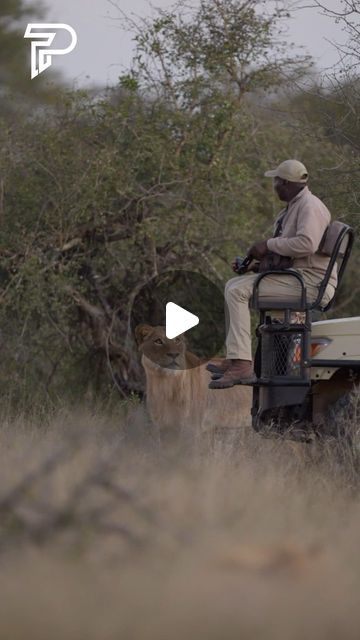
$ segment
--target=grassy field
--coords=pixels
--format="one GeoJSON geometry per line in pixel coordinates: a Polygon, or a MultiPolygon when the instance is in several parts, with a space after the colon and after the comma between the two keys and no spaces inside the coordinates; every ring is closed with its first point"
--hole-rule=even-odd
{"type": "Polygon", "coordinates": [[[163,448],[147,422],[141,407],[133,406],[125,417],[80,409],[61,411],[49,418],[2,417],[0,480],[0,637],[9,640],[167,640],[188,638],[199,640],[359,639],[360,621],[360,556],[359,552],[360,504],[355,459],[341,455],[332,446],[322,450],[263,440],[245,428],[238,434],[185,442],[163,448]]]}

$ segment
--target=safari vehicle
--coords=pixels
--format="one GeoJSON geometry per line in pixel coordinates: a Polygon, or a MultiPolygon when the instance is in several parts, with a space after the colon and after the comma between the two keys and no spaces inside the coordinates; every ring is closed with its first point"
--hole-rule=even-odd
{"type": "Polygon", "coordinates": [[[257,379],[253,386],[252,426],[258,432],[268,437],[279,436],[307,442],[313,441],[317,436],[341,436],[335,415],[350,402],[353,391],[360,382],[360,317],[314,321],[314,314],[328,311],[333,303],[334,297],[326,307],[321,302],[333,268],[337,264],[339,288],[353,245],[354,231],[347,225],[336,221],[331,224],[331,241],[327,245],[325,236],[321,251],[331,257],[315,303],[307,304],[305,284],[299,272],[291,269],[284,271],[269,271],[259,274],[255,284],[251,307],[260,313],[257,331],[258,342],[255,359],[255,371],[257,379]],[[273,300],[262,302],[259,292],[261,280],[275,273],[286,274],[300,283],[301,293],[299,301],[292,304],[273,300]]]}

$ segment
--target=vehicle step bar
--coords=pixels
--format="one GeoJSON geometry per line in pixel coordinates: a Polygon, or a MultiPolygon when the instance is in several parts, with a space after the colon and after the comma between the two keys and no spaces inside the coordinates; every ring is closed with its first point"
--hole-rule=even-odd
{"type": "Polygon", "coordinates": [[[251,386],[255,387],[260,386],[267,386],[272,387],[270,386],[283,387],[311,387],[311,380],[302,380],[276,379],[271,380],[263,378],[260,378],[255,381],[250,383],[247,383],[246,386],[251,386]]]}

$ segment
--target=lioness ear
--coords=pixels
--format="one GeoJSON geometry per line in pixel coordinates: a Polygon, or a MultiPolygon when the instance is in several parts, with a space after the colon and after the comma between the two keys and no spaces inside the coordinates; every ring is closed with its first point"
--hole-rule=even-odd
{"type": "Polygon", "coordinates": [[[135,337],[137,344],[139,344],[152,332],[153,328],[152,326],[145,324],[139,324],[135,329],[135,337]]]}

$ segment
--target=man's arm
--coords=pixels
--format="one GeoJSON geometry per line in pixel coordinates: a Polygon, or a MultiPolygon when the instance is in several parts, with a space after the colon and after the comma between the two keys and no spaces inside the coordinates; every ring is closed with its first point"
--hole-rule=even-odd
{"type": "Polygon", "coordinates": [[[330,214],[319,206],[311,204],[312,205],[306,205],[300,210],[298,215],[296,236],[292,237],[278,237],[267,240],[267,246],[269,250],[284,256],[293,257],[304,257],[314,254],[317,250],[324,233],[330,221],[330,214]]]}

